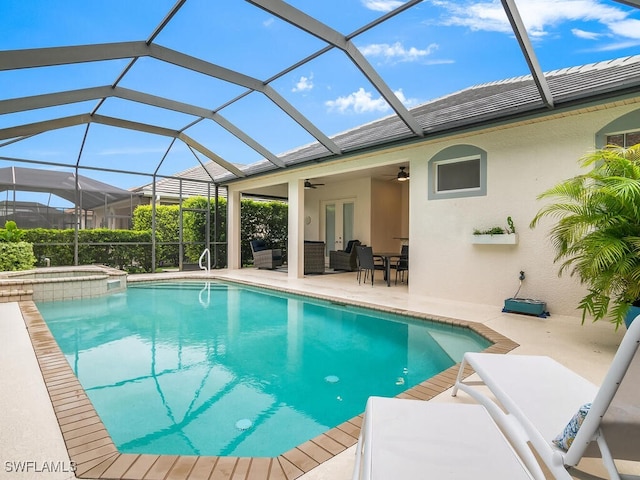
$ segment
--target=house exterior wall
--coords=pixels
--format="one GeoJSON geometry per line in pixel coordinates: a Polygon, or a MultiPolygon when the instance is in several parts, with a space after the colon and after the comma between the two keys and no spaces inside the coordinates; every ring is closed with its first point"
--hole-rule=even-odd
{"type": "Polygon", "coordinates": [[[504,300],[514,295],[519,285],[519,272],[524,271],[526,276],[518,296],[543,300],[552,314],[579,315],[576,307],[584,292],[583,287],[567,274],[558,278],[558,265],[553,262],[554,252],[547,236],[552,223],[546,220],[531,230],[528,225],[544,202],[535,199],[540,193],[561,181],[579,173],[578,159],[595,148],[595,133],[613,120],[638,106],[621,105],[610,109],[598,110],[487,132],[482,132],[418,147],[411,151],[410,232],[410,291],[439,298],[501,306],[504,300]],[[442,149],[455,144],[473,145],[487,152],[487,196],[427,200],[428,160],[442,149]],[[496,225],[506,227],[508,215],[512,217],[519,237],[517,245],[476,245],[471,242],[473,230],[489,228],[496,225]]]}
{"type": "MultiPolygon", "coordinates": [[[[596,136],[606,131],[608,125],[623,117],[639,120],[640,97],[630,97],[603,105],[594,104],[579,110],[553,111],[550,115],[481,130],[384,149],[288,172],[279,172],[256,179],[248,179],[229,185],[231,191],[324,176],[337,176],[383,165],[407,165],[411,180],[398,187],[398,183],[373,180],[365,175],[345,181],[330,180],[325,187],[305,191],[304,217],[310,217],[310,223],[304,227],[304,239],[323,240],[323,232],[319,231],[322,199],[356,197],[356,238],[378,250],[399,250],[400,242],[392,237],[408,237],[410,249],[410,273],[409,292],[441,299],[488,305],[501,309],[505,299],[513,297],[520,288],[517,296],[545,301],[550,314],[581,315],[576,308],[585,291],[578,281],[567,274],[559,276],[548,234],[553,222],[545,218],[534,230],[528,225],[544,203],[536,199],[540,193],[561,181],[580,173],[579,158],[597,147],[596,136]],[[486,196],[429,199],[429,160],[447,147],[466,145],[486,152],[486,196]],[[478,245],[471,242],[474,229],[486,229],[496,226],[506,227],[509,215],[513,220],[519,237],[516,245],[478,245]],[[525,271],[525,280],[519,285],[519,271],[525,271]]],[[[640,130],[640,124],[628,127],[640,130]]]]}

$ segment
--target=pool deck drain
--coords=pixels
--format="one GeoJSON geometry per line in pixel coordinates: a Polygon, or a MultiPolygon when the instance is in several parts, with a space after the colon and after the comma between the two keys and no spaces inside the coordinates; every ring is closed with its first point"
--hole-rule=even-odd
{"type": "MultiPolygon", "coordinates": [[[[233,457],[125,454],[119,452],[85,392],[56,342],[33,301],[20,301],[19,305],[63,436],[70,459],[76,466],[76,478],[142,480],[185,479],[238,480],[292,480],[297,478],[350,447],[356,444],[362,422],[362,415],[357,416],[277,457],[233,457]]],[[[459,369],[456,365],[398,395],[399,398],[429,400],[453,386],[459,369]]],[[[518,344],[482,324],[441,317],[423,316],[433,321],[471,329],[493,343],[484,351],[494,353],[506,353],[516,348],[518,344]]],[[[469,376],[473,370],[467,369],[464,375],[469,376]]]]}

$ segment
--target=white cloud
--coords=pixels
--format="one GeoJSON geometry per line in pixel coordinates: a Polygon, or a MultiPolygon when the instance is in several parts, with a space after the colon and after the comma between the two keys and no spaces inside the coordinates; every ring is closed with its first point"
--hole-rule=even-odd
{"type": "Polygon", "coordinates": [[[374,111],[384,112],[389,108],[386,102],[380,97],[374,100],[371,93],[366,91],[361,87],[357,91],[352,93],[347,96],[341,96],[334,100],[330,100],[324,103],[329,109],[329,111],[336,111],[340,113],[346,113],[350,111],[358,113],[376,112],[374,111]]]}
{"type": "Polygon", "coordinates": [[[272,17],[269,18],[263,22],[263,26],[268,27],[270,27],[275,21],[276,20],[272,17]]]}
{"type": "Polygon", "coordinates": [[[597,51],[603,51],[601,52],[610,51],[614,51],[619,50],[636,47],[640,45],[640,41],[627,41],[625,42],[611,43],[603,45],[592,50],[597,51]]]}
{"type": "Polygon", "coordinates": [[[590,32],[575,28],[571,30],[572,34],[577,37],[580,38],[588,40],[595,40],[603,36],[601,34],[594,32],[590,32]]]}
{"type": "MultiPolygon", "coordinates": [[[[338,97],[337,99],[324,102],[330,111],[336,111],[340,113],[346,113],[353,112],[357,114],[375,112],[386,112],[391,108],[382,97],[374,98],[371,92],[366,91],[361,86],[357,91],[352,93],[347,96],[338,97]]],[[[414,99],[407,100],[402,90],[394,92],[403,104],[407,105],[416,103],[414,99]]]]}
{"type": "Polygon", "coordinates": [[[361,0],[362,4],[368,9],[375,11],[384,12],[388,12],[400,6],[404,3],[403,1],[393,0],[361,0]]]}
{"type": "Polygon", "coordinates": [[[402,89],[400,89],[394,92],[394,93],[398,98],[406,107],[410,107],[418,104],[418,99],[406,98],[402,89]]]}
{"type": "Polygon", "coordinates": [[[626,19],[628,20],[621,21],[611,25],[610,27],[613,32],[614,33],[630,39],[640,39],[640,20],[630,19],[626,19]]]}
{"type": "MultiPolygon", "coordinates": [[[[546,36],[552,28],[567,22],[598,22],[607,29],[609,33],[630,38],[640,38],[640,21],[627,19],[628,13],[619,7],[607,5],[597,0],[523,0],[518,3],[518,9],[529,34],[533,38],[538,38],[546,36]]],[[[447,12],[443,17],[442,25],[461,26],[474,30],[493,31],[511,34],[512,30],[500,1],[474,1],[460,2],[432,0],[434,4],[444,8],[447,12]]],[[[573,33],[583,38],[594,38],[595,33],[590,34],[584,30],[574,29],[573,33]]]]}
{"type": "Polygon", "coordinates": [[[312,73],[309,77],[301,76],[300,78],[292,90],[292,92],[297,92],[308,91],[312,89],[313,89],[314,85],[312,79],[313,81],[313,75],[312,73]]]}
{"type": "Polygon", "coordinates": [[[359,48],[363,55],[370,57],[380,57],[389,62],[412,62],[427,57],[438,48],[438,44],[431,44],[425,49],[419,49],[415,47],[405,48],[400,41],[393,44],[371,44],[359,48]]]}

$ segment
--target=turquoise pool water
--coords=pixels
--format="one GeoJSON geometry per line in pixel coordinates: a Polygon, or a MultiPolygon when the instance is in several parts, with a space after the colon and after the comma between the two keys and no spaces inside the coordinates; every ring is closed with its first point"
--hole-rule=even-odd
{"type": "Polygon", "coordinates": [[[369,395],[393,396],[459,362],[464,351],[481,351],[489,342],[473,332],[423,321],[227,283],[179,283],[131,284],[125,293],[75,301],[41,302],[37,306],[120,451],[127,453],[242,456],[276,456],[363,412],[369,395]]]}

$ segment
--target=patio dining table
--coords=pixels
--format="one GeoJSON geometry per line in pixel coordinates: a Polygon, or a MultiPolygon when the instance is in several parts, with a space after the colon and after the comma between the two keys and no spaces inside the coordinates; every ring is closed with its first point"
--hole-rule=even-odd
{"type": "Polygon", "coordinates": [[[390,282],[391,274],[390,276],[391,266],[391,260],[394,258],[400,258],[401,254],[397,252],[374,252],[372,257],[376,258],[377,257],[383,259],[385,268],[385,277],[387,282],[387,286],[390,287],[390,282]]]}

